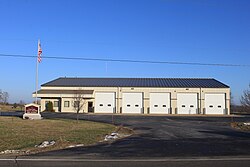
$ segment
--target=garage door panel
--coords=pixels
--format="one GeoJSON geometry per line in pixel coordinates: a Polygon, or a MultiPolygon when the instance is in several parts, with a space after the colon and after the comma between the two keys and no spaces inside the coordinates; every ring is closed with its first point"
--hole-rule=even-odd
{"type": "Polygon", "coordinates": [[[95,113],[113,113],[115,108],[115,93],[113,92],[108,93],[104,92],[96,92],[95,95],[95,113]]]}
{"type": "Polygon", "coordinates": [[[197,114],[198,108],[198,94],[196,93],[178,93],[177,96],[177,114],[197,114]]]}
{"type": "Polygon", "coordinates": [[[122,98],[122,113],[142,113],[143,104],[143,100],[142,97],[143,99],[142,93],[123,93],[122,98]]]}
{"type": "Polygon", "coordinates": [[[225,94],[223,93],[218,93],[216,94],[205,94],[205,114],[224,114],[225,112],[225,94]]]}
{"type": "Polygon", "coordinates": [[[155,114],[169,114],[170,112],[170,93],[150,93],[150,113],[155,114]]]}

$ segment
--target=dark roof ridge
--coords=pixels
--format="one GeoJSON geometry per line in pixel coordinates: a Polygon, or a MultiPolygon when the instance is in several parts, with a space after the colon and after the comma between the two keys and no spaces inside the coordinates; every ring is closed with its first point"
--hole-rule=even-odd
{"type": "Polygon", "coordinates": [[[60,77],[56,79],[216,79],[214,78],[210,78],[206,77],[202,78],[203,77],[196,78],[192,77],[188,78],[189,77],[182,77],[184,78],[180,77],[177,78],[173,77],[60,77]]]}

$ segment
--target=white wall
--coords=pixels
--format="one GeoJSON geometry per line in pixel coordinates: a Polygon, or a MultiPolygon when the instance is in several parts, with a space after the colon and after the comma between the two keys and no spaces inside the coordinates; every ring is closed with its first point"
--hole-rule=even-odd
{"type": "MultiPolygon", "coordinates": [[[[87,90],[94,90],[93,94],[91,95],[87,95],[86,98],[86,102],[91,101],[93,101],[93,105],[95,105],[95,100],[94,98],[95,92],[115,92],[116,102],[116,113],[121,113],[121,108],[123,104],[123,102],[122,97],[124,92],[139,92],[143,93],[143,113],[146,114],[148,113],[150,105],[150,93],[155,92],[169,92],[171,97],[171,101],[170,106],[171,106],[172,114],[177,114],[175,113],[177,106],[177,93],[194,93],[198,94],[198,107],[199,113],[203,114],[204,113],[205,103],[205,94],[208,93],[224,93],[225,95],[226,104],[226,108],[229,112],[230,110],[230,89],[228,88],[165,88],[133,87],[86,87],[82,88],[76,87],[42,87],[42,89],[46,90],[53,90],[51,89],[60,90],[80,90],[78,89],[87,90]]],[[[52,100],[51,97],[57,98],[61,98],[62,100],[62,104],[61,102],[63,112],[74,112],[73,107],[65,108],[63,107],[64,103],[64,101],[69,100],[71,103],[74,96],[74,95],[65,94],[65,96],[63,93],[59,95],[58,94],[52,95],[54,94],[43,96],[45,95],[39,95],[38,93],[38,97],[45,97],[41,100],[42,106],[42,112],[45,108],[44,107],[44,102],[48,100],[52,100]]],[[[84,108],[84,112],[87,112],[87,102],[84,108]]],[[[227,113],[230,114],[230,112],[227,113]]]]}

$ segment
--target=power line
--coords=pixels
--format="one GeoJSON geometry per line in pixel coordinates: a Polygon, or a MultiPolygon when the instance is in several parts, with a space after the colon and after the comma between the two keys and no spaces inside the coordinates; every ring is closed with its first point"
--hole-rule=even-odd
{"type": "MultiPolygon", "coordinates": [[[[157,64],[165,64],[182,65],[186,65],[205,66],[216,66],[233,67],[250,67],[250,65],[244,64],[232,64],[214,63],[207,63],[191,62],[187,62],[169,61],[160,61],[142,60],[123,59],[119,59],[97,58],[76,57],[64,57],[46,56],[42,56],[42,58],[51,59],[68,60],[72,60],[91,61],[95,61],[110,62],[114,62],[133,63],[138,63],[157,64]]],[[[37,56],[23,55],[2,54],[0,52],[0,57],[7,57],[26,58],[37,58],[37,56]]]]}

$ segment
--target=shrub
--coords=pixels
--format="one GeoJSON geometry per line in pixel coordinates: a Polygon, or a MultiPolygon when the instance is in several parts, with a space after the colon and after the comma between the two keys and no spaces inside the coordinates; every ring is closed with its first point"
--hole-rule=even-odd
{"type": "Polygon", "coordinates": [[[53,104],[50,100],[46,105],[46,111],[54,112],[55,110],[53,108],[53,104]]]}

